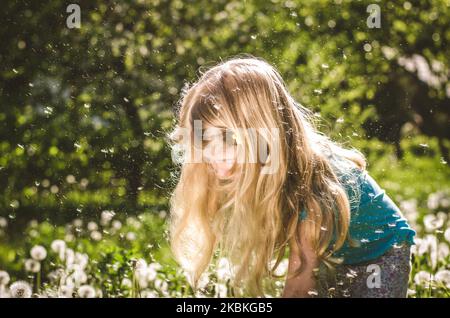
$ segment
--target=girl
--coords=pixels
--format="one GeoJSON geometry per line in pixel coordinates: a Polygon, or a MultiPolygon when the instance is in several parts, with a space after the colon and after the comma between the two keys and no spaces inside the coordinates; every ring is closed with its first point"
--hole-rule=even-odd
{"type": "Polygon", "coordinates": [[[170,241],[175,257],[190,275],[192,285],[196,289],[200,277],[218,253],[232,263],[232,290],[254,296],[266,296],[264,283],[277,275],[273,273],[286,255],[289,261],[283,297],[405,297],[410,270],[410,249],[415,233],[409,226],[396,205],[367,173],[365,160],[362,154],[356,150],[345,149],[318,132],[313,122],[311,112],[293,100],[277,70],[261,58],[245,55],[226,60],[204,72],[196,83],[184,89],[178,111],[178,124],[169,136],[172,146],[181,152],[182,165],[178,183],[171,197],[170,241]]]}

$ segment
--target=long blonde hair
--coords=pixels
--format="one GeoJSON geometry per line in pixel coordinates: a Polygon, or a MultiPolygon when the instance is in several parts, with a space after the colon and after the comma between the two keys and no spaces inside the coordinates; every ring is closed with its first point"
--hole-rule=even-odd
{"type": "Polygon", "coordinates": [[[195,288],[200,277],[207,269],[216,251],[227,257],[234,266],[233,286],[245,286],[246,293],[255,296],[264,296],[263,279],[274,276],[274,271],[284,256],[291,238],[300,243],[298,235],[299,213],[304,209],[310,222],[302,222],[301,233],[311,242],[320,260],[331,259],[331,253],[340,248],[348,237],[350,214],[349,200],[328,156],[340,156],[346,164],[364,170],[366,163],[363,155],[359,151],[345,149],[317,131],[312,112],[295,101],[288,92],[286,85],[277,70],[263,59],[246,54],[224,60],[204,71],[196,82],[185,87],[178,105],[177,114],[178,123],[168,136],[173,148],[183,143],[176,136],[181,128],[194,132],[194,120],[199,120],[212,126],[233,129],[244,128],[238,136],[249,160],[251,136],[244,130],[250,128],[279,128],[279,152],[269,148],[269,156],[279,162],[277,173],[260,174],[264,164],[247,160],[233,168],[234,177],[225,182],[217,180],[206,162],[191,162],[182,164],[177,185],[170,199],[170,244],[175,257],[190,275],[191,284],[195,288]],[[330,250],[334,230],[336,240],[330,250]]]}

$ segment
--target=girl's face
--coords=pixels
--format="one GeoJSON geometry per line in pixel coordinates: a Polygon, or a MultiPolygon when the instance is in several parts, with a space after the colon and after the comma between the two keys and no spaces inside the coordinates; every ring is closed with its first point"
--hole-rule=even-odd
{"type": "Polygon", "coordinates": [[[210,164],[214,171],[216,176],[221,179],[226,179],[232,175],[232,169],[236,162],[237,146],[235,137],[231,130],[226,130],[209,126],[205,131],[203,139],[204,139],[203,157],[209,165],[210,164]]]}

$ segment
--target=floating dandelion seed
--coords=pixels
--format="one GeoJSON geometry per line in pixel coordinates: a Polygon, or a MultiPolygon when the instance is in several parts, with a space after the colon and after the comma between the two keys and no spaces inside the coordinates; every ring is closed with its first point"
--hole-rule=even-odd
{"type": "Polygon", "coordinates": [[[27,282],[23,281],[18,281],[11,284],[10,289],[10,293],[12,298],[30,298],[32,294],[32,290],[30,285],[27,282]]]}
{"type": "Polygon", "coordinates": [[[88,285],[83,285],[78,288],[78,295],[82,298],[94,298],[96,294],[95,290],[92,286],[88,285]]]}
{"type": "Polygon", "coordinates": [[[43,246],[39,245],[36,245],[31,249],[30,254],[32,258],[38,261],[41,261],[45,259],[47,255],[47,251],[46,250],[43,246]]]}

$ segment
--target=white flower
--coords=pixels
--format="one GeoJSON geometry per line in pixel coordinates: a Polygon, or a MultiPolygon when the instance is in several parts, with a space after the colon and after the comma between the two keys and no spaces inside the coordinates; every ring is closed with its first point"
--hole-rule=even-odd
{"type": "Polygon", "coordinates": [[[10,279],[10,274],[9,276],[8,272],[4,271],[0,271],[0,286],[5,286],[9,283],[10,279]]]}
{"type": "Polygon", "coordinates": [[[209,276],[207,272],[203,272],[199,279],[197,283],[197,286],[200,290],[201,289],[205,288],[208,284],[210,279],[209,280],[209,276]]]}
{"type": "Polygon", "coordinates": [[[136,234],[133,232],[128,232],[126,235],[126,239],[130,241],[134,241],[136,238],[136,234]]]}
{"type": "Polygon", "coordinates": [[[65,241],[68,242],[73,242],[75,239],[74,235],[70,233],[67,233],[64,238],[65,241]]]}
{"type": "Polygon", "coordinates": [[[9,290],[9,289],[4,286],[0,286],[0,298],[10,298],[11,296],[9,290]]]}
{"type": "Polygon", "coordinates": [[[72,298],[73,296],[73,288],[72,286],[62,285],[58,290],[58,296],[62,298],[72,298]]]}
{"type": "Polygon", "coordinates": [[[153,269],[157,271],[161,269],[162,269],[162,265],[158,263],[154,262],[153,262],[149,264],[149,268],[153,269]]]}
{"type": "Polygon", "coordinates": [[[164,292],[168,290],[168,285],[167,281],[162,280],[160,279],[156,279],[155,282],[155,288],[160,290],[160,291],[164,292]]]}
{"type": "Polygon", "coordinates": [[[219,283],[216,284],[215,292],[215,296],[218,297],[223,298],[227,297],[227,293],[228,291],[226,285],[219,283]]]}
{"type": "Polygon", "coordinates": [[[438,282],[442,283],[448,288],[450,288],[450,270],[444,270],[446,269],[438,271],[435,275],[435,280],[438,282]]]}
{"type": "Polygon", "coordinates": [[[101,214],[101,220],[100,222],[102,226],[105,226],[109,224],[113,217],[114,217],[115,213],[114,211],[104,210],[101,214]]]}
{"type": "Polygon", "coordinates": [[[231,278],[232,276],[232,267],[228,259],[224,257],[223,257],[219,259],[219,260],[216,273],[219,280],[226,280],[231,278]]]}
{"type": "Polygon", "coordinates": [[[444,236],[447,241],[450,242],[450,227],[449,228],[448,227],[444,233],[444,236]]]}
{"type": "Polygon", "coordinates": [[[78,293],[79,297],[84,298],[94,298],[96,294],[95,290],[92,286],[88,285],[83,285],[78,288],[78,293]]]}
{"type": "Polygon", "coordinates": [[[403,210],[404,215],[408,220],[412,222],[416,221],[416,220],[419,215],[419,213],[417,209],[417,200],[415,199],[409,199],[411,200],[407,200],[400,202],[400,208],[402,212],[403,210]]]}
{"type": "Polygon", "coordinates": [[[39,245],[36,245],[31,249],[30,254],[32,258],[38,261],[41,261],[45,259],[47,255],[47,251],[46,250],[43,246],[39,245]]]}
{"type": "Polygon", "coordinates": [[[10,289],[10,294],[12,298],[30,298],[32,294],[32,290],[30,285],[27,282],[23,281],[18,281],[11,284],[10,289]]]}
{"type": "Polygon", "coordinates": [[[98,230],[98,226],[97,223],[93,222],[93,221],[89,222],[88,221],[87,227],[89,231],[94,231],[98,230]]]}
{"type": "Polygon", "coordinates": [[[445,189],[444,191],[440,191],[430,194],[428,198],[427,203],[428,208],[433,210],[437,209],[441,206],[445,208],[446,207],[448,207],[449,201],[448,203],[448,198],[449,194],[445,189]]]}
{"type": "Polygon", "coordinates": [[[147,278],[149,281],[153,281],[157,276],[157,272],[154,268],[149,266],[147,269],[147,278]]]}
{"type": "Polygon", "coordinates": [[[74,262],[80,266],[80,269],[84,269],[87,266],[89,258],[87,254],[83,253],[76,252],[74,262]]]}
{"type": "Polygon", "coordinates": [[[428,246],[430,255],[430,264],[433,269],[435,269],[437,265],[438,259],[438,242],[436,236],[431,234],[429,234],[425,236],[428,246]]]}
{"type": "Polygon", "coordinates": [[[37,273],[40,271],[41,267],[41,266],[40,262],[33,259],[29,259],[25,260],[25,270],[29,272],[37,273]]]}
{"type": "Polygon", "coordinates": [[[132,287],[132,281],[128,278],[123,278],[121,282],[121,284],[123,287],[130,288],[132,287]]]}
{"type": "Polygon", "coordinates": [[[122,223],[120,221],[116,220],[115,219],[112,223],[112,225],[113,229],[118,230],[120,230],[122,226],[122,223]]]}
{"type": "Polygon", "coordinates": [[[442,218],[438,218],[436,215],[432,214],[428,214],[424,216],[423,221],[425,228],[426,231],[428,232],[432,232],[442,227],[444,223],[444,221],[442,218]]]}
{"type": "Polygon", "coordinates": [[[73,220],[73,224],[74,226],[80,228],[78,227],[82,227],[83,223],[83,221],[81,219],[77,218],[73,220]]]}
{"type": "Polygon", "coordinates": [[[446,243],[442,242],[438,244],[438,259],[443,261],[447,258],[450,253],[450,251],[449,247],[446,243]]]}
{"type": "Polygon", "coordinates": [[[414,282],[418,285],[429,287],[430,283],[434,280],[434,278],[432,274],[426,271],[419,271],[414,277],[414,282]]]}
{"type": "Polygon", "coordinates": [[[65,258],[61,259],[66,261],[66,266],[68,266],[73,263],[75,258],[75,254],[73,250],[69,248],[67,248],[65,252],[64,257],[65,258]]]}
{"type": "Polygon", "coordinates": [[[4,228],[7,227],[8,223],[7,219],[3,217],[0,217],[0,228],[4,228]]]}
{"type": "Polygon", "coordinates": [[[147,262],[145,260],[141,258],[136,261],[136,265],[135,266],[137,271],[145,271],[147,268],[147,262]]]}
{"type": "Polygon", "coordinates": [[[61,255],[60,253],[63,253],[65,251],[66,245],[65,241],[59,239],[52,241],[50,248],[51,246],[52,251],[61,255]]]}
{"type": "Polygon", "coordinates": [[[61,273],[60,270],[56,270],[49,272],[47,276],[50,281],[54,283],[58,281],[57,280],[61,277],[61,273]]]}
{"type": "Polygon", "coordinates": [[[75,285],[79,285],[87,282],[87,276],[85,272],[81,270],[76,270],[68,277],[72,278],[75,285]]]}
{"type": "Polygon", "coordinates": [[[99,231],[95,230],[90,233],[90,237],[95,241],[100,241],[102,239],[102,235],[99,231]]]}
{"type": "Polygon", "coordinates": [[[431,193],[428,198],[427,203],[428,208],[433,210],[438,208],[439,206],[440,197],[440,193],[438,192],[434,193],[431,193]]]}
{"type": "Polygon", "coordinates": [[[152,291],[147,290],[143,290],[142,292],[141,290],[141,297],[144,298],[158,298],[158,297],[157,293],[156,293],[152,291]]]}

